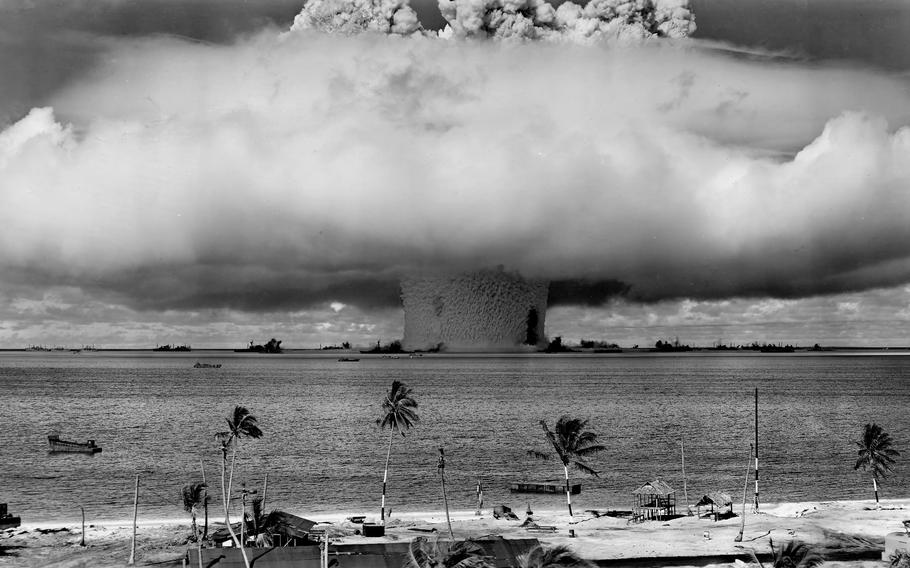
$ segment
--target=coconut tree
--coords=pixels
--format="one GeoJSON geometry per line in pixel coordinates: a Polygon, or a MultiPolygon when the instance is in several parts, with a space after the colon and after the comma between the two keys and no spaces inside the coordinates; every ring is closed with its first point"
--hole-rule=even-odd
{"type": "Polygon", "coordinates": [[[440,541],[438,537],[431,540],[425,537],[416,537],[409,543],[408,554],[408,567],[413,568],[495,568],[494,558],[488,556],[480,545],[470,540],[460,541],[440,541]]]}
{"type": "MultiPolygon", "coordinates": [[[[604,446],[597,444],[597,434],[586,430],[588,421],[574,418],[564,415],[558,419],[552,431],[544,420],[540,420],[540,424],[547,440],[564,466],[567,505],[570,516],[572,516],[572,509],[568,470],[570,465],[585,473],[598,477],[598,473],[585,462],[586,458],[605,450],[604,446]]],[[[539,459],[548,460],[552,458],[552,453],[530,450],[529,454],[539,459]]]]}
{"type": "Polygon", "coordinates": [[[387,481],[391,450],[393,437],[396,432],[404,437],[406,431],[419,422],[419,417],[416,412],[418,405],[411,395],[411,389],[398,380],[394,380],[381,405],[381,415],[376,421],[380,429],[389,428],[390,432],[382,486],[381,509],[381,521],[384,525],[385,517],[385,505],[387,481]]]}
{"type": "MultiPolygon", "coordinates": [[[[808,545],[797,540],[787,542],[787,543],[775,550],[773,542],[770,542],[771,549],[773,557],[771,568],[816,568],[824,562],[824,558],[808,545]]],[[[760,568],[765,568],[753,551],[749,551],[753,560],[760,568]]]]}
{"type": "Polygon", "coordinates": [[[595,564],[582,558],[565,545],[548,546],[538,545],[525,554],[518,557],[518,568],[595,568],[595,564]]]}
{"type": "Polygon", "coordinates": [[[258,425],[257,418],[249,412],[247,408],[237,405],[230,416],[226,418],[228,430],[216,434],[215,438],[220,444],[222,455],[221,486],[226,525],[234,543],[240,548],[245,565],[249,568],[250,564],[243,547],[243,543],[239,541],[231,525],[229,516],[230,500],[235,463],[240,441],[243,437],[260,438],[263,434],[258,425]],[[227,484],[225,482],[227,463],[227,454],[230,449],[232,454],[227,484]]]}
{"type": "Polygon", "coordinates": [[[892,448],[892,440],[889,434],[883,431],[881,427],[874,423],[870,424],[866,423],[863,432],[862,439],[856,442],[859,449],[857,459],[854,465],[854,469],[871,470],[876,505],[879,503],[878,486],[878,480],[886,478],[895,462],[895,458],[900,455],[899,451],[892,448]]]}
{"type": "Polygon", "coordinates": [[[191,525],[193,536],[197,544],[197,550],[199,565],[202,566],[202,542],[204,537],[199,534],[197,520],[198,509],[200,505],[206,504],[208,500],[205,483],[196,483],[187,485],[182,488],[182,495],[184,510],[191,514],[191,525]]]}
{"type": "Polygon", "coordinates": [[[191,528],[194,540],[200,540],[200,536],[198,533],[197,517],[198,511],[204,500],[205,485],[201,483],[186,484],[182,489],[183,509],[191,515],[191,528]]]}

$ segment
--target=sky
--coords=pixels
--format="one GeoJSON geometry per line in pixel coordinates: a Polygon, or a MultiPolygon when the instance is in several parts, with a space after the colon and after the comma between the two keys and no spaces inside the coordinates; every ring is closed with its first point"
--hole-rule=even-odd
{"type": "MultiPolygon", "coordinates": [[[[803,345],[908,346],[910,342],[910,46],[910,7],[900,0],[691,0],[697,30],[688,39],[588,44],[321,33],[290,28],[303,3],[284,0],[0,0],[0,349],[31,345],[145,348],[167,343],[226,349],[278,337],[289,349],[400,339],[403,325],[397,282],[402,274],[501,267],[553,281],[546,333],[566,340],[601,339],[629,346],[676,338],[693,345],[781,342],[803,345]]],[[[425,29],[441,29],[445,22],[434,3],[412,3],[425,29]]]]}

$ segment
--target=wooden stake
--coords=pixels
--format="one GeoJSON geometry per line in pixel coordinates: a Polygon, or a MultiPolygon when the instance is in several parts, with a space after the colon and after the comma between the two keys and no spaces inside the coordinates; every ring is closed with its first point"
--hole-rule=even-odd
{"type": "Polygon", "coordinates": [[[81,513],[82,517],[82,532],[80,546],[85,547],[85,518],[84,507],[80,506],[81,513]]]}
{"type": "Polygon", "coordinates": [[[758,439],[759,441],[758,432],[758,390],[756,386],[755,391],[755,403],[754,401],[755,409],[754,413],[755,429],[754,453],[755,465],[755,478],[754,501],[753,507],[755,512],[759,512],[759,448],[758,439]]]}
{"type": "Polygon", "coordinates": [[[744,531],[745,517],[746,499],[749,476],[749,468],[751,465],[753,450],[752,444],[750,444],[750,452],[749,459],[747,462],[747,466],[745,478],[743,495],[742,516],[741,528],[739,533],[734,540],[736,542],[742,542],[744,531]]]}
{"type": "Polygon", "coordinates": [[[684,481],[684,499],[685,497],[687,515],[690,514],[689,507],[689,503],[687,493],[687,481],[685,469],[685,462],[684,445],[683,441],[680,441],[682,460],[682,470],[684,481]]]}
{"type": "Polygon", "coordinates": [[[208,520],[208,506],[207,485],[205,470],[203,460],[200,460],[200,464],[202,475],[204,489],[203,490],[203,500],[204,516],[205,516],[203,533],[200,539],[200,548],[201,546],[201,541],[207,538],[208,520]]]}
{"type": "Polygon", "coordinates": [[[133,565],[135,564],[136,542],[138,507],[139,481],[139,475],[137,474],[136,478],[134,498],[134,506],[133,529],[131,552],[128,564],[133,565]]]}
{"type": "Polygon", "coordinates": [[[444,474],[445,462],[444,451],[443,447],[439,447],[440,456],[438,464],[438,470],[441,476],[442,490],[444,499],[445,509],[450,538],[454,541],[454,536],[449,515],[449,509],[447,499],[444,474]]]}

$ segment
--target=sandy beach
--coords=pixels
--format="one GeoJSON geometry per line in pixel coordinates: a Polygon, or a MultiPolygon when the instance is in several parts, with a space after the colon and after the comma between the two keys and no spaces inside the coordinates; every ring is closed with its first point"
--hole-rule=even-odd
{"type": "MultiPolygon", "coordinates": [[[[455,538],[479,538],[493,535],[509,538],[534,537],[547,544],[567,544],[588,559],[599,561],[652,558],[658,567],[665,558],[667,563],[695,565],[733,565],[732,555],[740,554],[745,560],[751,548],[760,554],[768,553],[771,539],[776,545],[795,538],[817,546],[832,566],[882,566],[882,562],[874,559],[874,553],[883,549],[884,535],[902,530],[901,522],[910,516],[910,499],[883,500],[879,509],[871,500],[767,504],[756,514],[747,509],[743,542],[734,542],[742,523],[741,516],[719,521],[691,516],[665,521],[648,521],[634,525],[624,518],[597,516],[589,511],[578,512],[571,518],[565,510],[535,511],[531,518],[542,530],[524,527],[525,513],[516,510],[520,520],[494,519],[491,509],[485,509],[479,517],[472,511],[452,511],[451,516],[455,538]]],[[[0,532],[0,566],[45,567],[59,568],[125,566],[129,557],[132,528],[129,520],[86,525],[85,547],[80,546],[82,535],[79,525],[31,524],[0,532]]],[[[448,532],[444,512],[398,513],[387,522],[387,535],[382,538],[367,538],[357,534],[360,526],[345,519],[352,514],[309,515],[304,511],[289,511],[325,523],[337,543],[404,541],[435,532],[442,536],[448,532]]],[[[187,548],[186,542],[190,529],[188,519],[140,520],[137,533],[137,566],[179,564],[187,548]]]]}

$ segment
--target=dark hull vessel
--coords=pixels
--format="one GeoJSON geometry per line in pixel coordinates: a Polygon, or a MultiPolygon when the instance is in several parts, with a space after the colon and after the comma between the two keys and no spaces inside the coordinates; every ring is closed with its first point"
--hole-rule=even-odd
{"type": "Polygon", "coordinates": [[[7,503],[0,503],[0,530],[3,530],[18,527],[21,523],[21,518],[18,516],[14,516],[8,513],[7,507],[7,503]]]}
{"type": "Polygon", "coordinates": [[[101,452],[102,448],[96,445],[94,440],[89,440],[85,443],[61,440],[57,434],[48,435],[49,451],[52,452],[85,453],[93,454],[101,452]]]}

